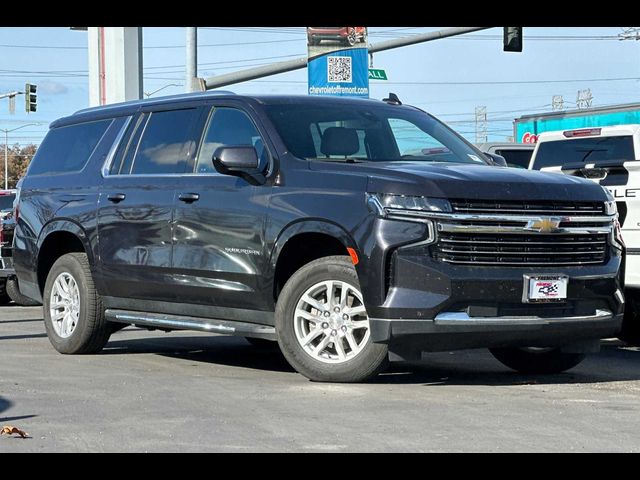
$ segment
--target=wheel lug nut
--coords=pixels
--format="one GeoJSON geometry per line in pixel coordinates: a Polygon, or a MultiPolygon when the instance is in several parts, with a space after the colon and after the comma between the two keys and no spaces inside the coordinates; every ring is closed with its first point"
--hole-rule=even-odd
{"type": "Polygon", "coordinates": [[[324,311],[324,316],[327,317],[331,316],[330,315],[330,314],[327,310],[325,313],[324,311]]]}
{"type": "Polygon", "coordinates": [[[335,336],[337,335],[337,331],[336,330],[332,330],[331,332],[331,336],[335,336]]]}
{"type": "Polygon", "coordinates": [[[344,314],[342,318],[346,321],[349,320],[349,316],[346,314],[344,314]]]}
{"type": "Polygon", "coordinates": [[[322,325],[322,329],[327,329],[329,326],[330,325],[326,322],[323,322],[322,325]]]}
{"type": "Polygon", "coordinates": [[[337,314],[338,313],[340,312],[340,308],[339,307],[335,307],[334,310],[337,314]]]}
{"type": "Polygon", "coordinates": [[[342,331],[346,333],[347,332],[347,328],[346,326],[342,326],[341,329],[342,331]]]}

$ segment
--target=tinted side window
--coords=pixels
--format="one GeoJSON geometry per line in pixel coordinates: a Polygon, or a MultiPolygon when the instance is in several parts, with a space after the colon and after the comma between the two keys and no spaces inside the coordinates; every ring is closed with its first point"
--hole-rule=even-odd
{"type": "Polygon", "coordinates": [[[198,157],[196,172],[201,173],[216,172],[211,159],[216,149],[221,146],[252,146],[256,149],[261,169],[267,165],[269,157],[263,141],[257,129],[249,116],[240,110],[233,108],[217,108],[210,118],[198,157]]]}
{"type": "MultiPolygon", "coordinates": [[[[188,161],[188,155],[193,143],[190,138],[190,134],[197,110],[193,109],[168,111],[151,113],[144,128],[140,142],[138,146],[131,174],[157,174],[184,173],[188,161]]],[[[120,173],[128,173],[124,171],[120,173]]]]}
{"type": "Polygon", "coordinates": [[[29,175],[35,175],[47,173],[56,173],[73,172],[82,170],[102,137],[111,123],[112,119],[108,119],[56,128],[49,131],[37,152],[28,171],[29,175]]]}

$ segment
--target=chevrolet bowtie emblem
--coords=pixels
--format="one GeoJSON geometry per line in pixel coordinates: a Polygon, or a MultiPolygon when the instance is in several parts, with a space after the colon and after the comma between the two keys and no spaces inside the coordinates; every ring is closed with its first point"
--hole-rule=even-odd
{"type": "Polygon", "coordinates": [[[529,221],[526,226],[525,230],[533,231],[541,233],[552,233],[558,231],[560,226],[561,220],[560,218],[552,218],[541,218],[529,221]]]}

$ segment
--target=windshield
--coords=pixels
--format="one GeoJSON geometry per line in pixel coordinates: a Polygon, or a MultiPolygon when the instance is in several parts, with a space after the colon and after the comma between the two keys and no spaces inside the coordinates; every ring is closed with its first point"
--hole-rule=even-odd
{"type": "Polygon", "coordinates": [[[345,162],[363,162],[417,161],[430,162],[487,164],[480,153],[445,125],[425,113],[407,108],[384,105],[330,104],[320,106],[301,104],[267,105],[267,112],[288,149],[295,156],[310,160],[345,162]]]}
{"type": "Polygon", "coordinates": [[[563,140],[544,142],[540,143],[534,162],[533,169],[539,170],[546,167],[553,167],[576,163],[592,163],[600,161],[620,160],[629,161],[634,159],[633,136],[610,136],[608,137],[594,137],[571,140],[563,140]]]}

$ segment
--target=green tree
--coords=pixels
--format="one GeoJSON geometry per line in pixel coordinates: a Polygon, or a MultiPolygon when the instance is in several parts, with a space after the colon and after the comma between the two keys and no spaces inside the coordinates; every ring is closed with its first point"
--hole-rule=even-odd
{"type": "MultiPolygon", "coordinates": [[[[37,149],[37,146],[33,144],[22,146],[18,144],[8,147],[8,186],[10,189],[14,189],[18,181],[21,177],[25,175],[27,168],[37,149]]],[[[0,188],[4,188],[4,145],[0,145],[0,154],[2,154],[2,161],[0,171],[0,188]]]]}

